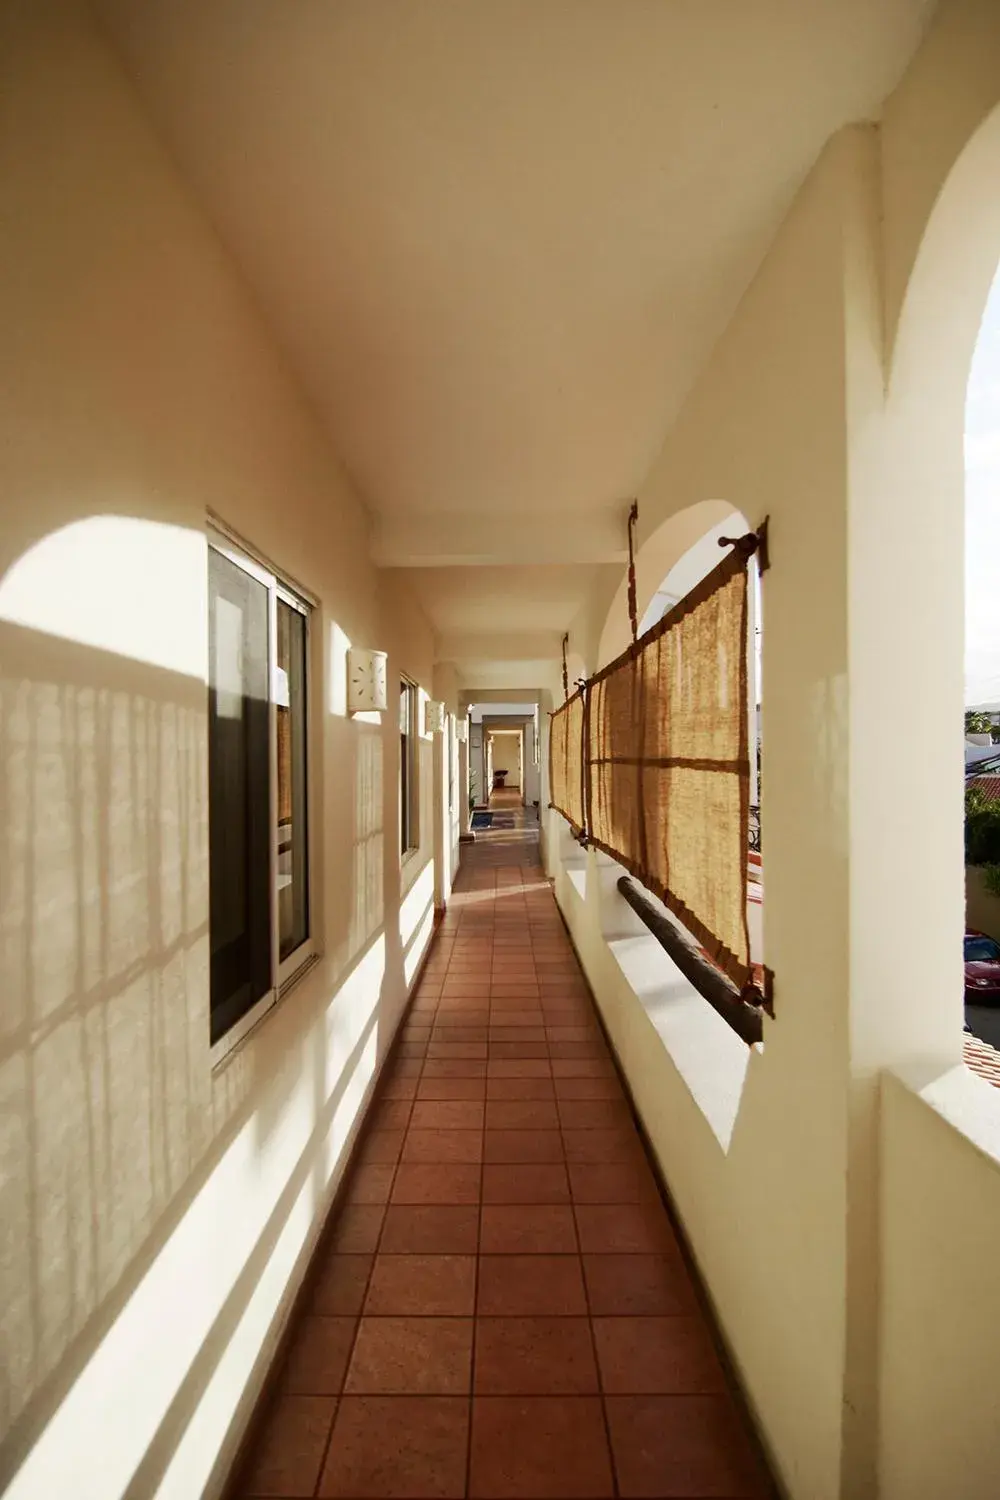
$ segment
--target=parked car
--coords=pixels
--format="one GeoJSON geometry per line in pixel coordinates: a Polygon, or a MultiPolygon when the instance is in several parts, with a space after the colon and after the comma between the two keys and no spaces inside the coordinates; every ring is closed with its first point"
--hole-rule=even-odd
{"type": "Polygon", "coordinates": [[[988,935],[975,931],[966,931],[964,939],[965,1003],[986,1003],[1000,1001],[1000,944],[988,935]]]}

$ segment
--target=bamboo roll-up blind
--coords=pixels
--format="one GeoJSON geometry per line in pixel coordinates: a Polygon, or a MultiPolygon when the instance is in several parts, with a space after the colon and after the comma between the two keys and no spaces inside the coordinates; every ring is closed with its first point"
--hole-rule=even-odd
{"type": "Polygon", "coordinates": [[[676,914],[713,960],[741,988],[752,978],[746,910],[749,783],[747,635],[747,550],[737,545],[718,567],[644,635],[588,683],[586,771],[588,802],[585,824],[589,840],[621,863],[676,914]]]}
{"type": "Polygon", "coordinates": [[[586,706],[585,691],[581,689],[551,716],[549,768],[550,776],[550,805],[569,822],[575,833],[582,832],[585,824],[584,757],[585,710],[586,706]]]}

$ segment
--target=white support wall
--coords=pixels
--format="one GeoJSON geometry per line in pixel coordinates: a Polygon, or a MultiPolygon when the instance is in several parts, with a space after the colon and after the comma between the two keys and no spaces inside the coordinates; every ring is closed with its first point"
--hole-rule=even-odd
{"type": "MultiPolygon", "coordinates": [[[[615,893],[615,867],[568,842],[561,819],[552,819],[547,846],[559,898],[784,1490],[798,1500],[932,1500],[944,1493],[974,1500],[993,1492],[1000,1451],[991,1373],[1000,1291],[981,1267],[1000,1212],[1000,1094],[961,1068],[962,407],[973,339],[1000,253],[1000,215],[991,186],[1000,170],[1000,14],[990,5],[946,5],[877,129],[860,126],[833,139],[815,167],[640,492],[640,613],[670,566],[725,503],[755,521],[770,513],[772,568],[764,579],[764,952],[776,975],[776,1012],[759,1053],[749,1053],[686,984],[615,893]],[[885,750],[885,724],[919,698],[919,754],[900,770],[885,750]],[[943,179],[960,161],[920,245],[943,179]],[[916,264],[912,303],[902,295],[916,264]]],[[[623,586],[603,632],[600,665],[628,639],[623,586]]]]}

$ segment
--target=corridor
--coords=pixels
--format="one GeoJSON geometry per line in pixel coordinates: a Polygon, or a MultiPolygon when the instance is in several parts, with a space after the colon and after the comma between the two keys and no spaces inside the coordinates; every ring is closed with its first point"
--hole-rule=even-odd
{"type": "Polygon", "coordinates": [[[964,859],[964,715],[1000,704],[996,568],[1000,547],[1000,12],[998,0],[816,0],[806,5],[579,0],[287,5],[270,0],[0,0],[0,367],[0,1494],[4,1500],[214,1500],[650,1496],[732,1500],[777,1488],[787,1500],[990,1500],[1000,1488],[1000,1280],[983,1273],[1000,1235],[998,1054],[964,1035],[963,934],[993,878],[964,859]],[[657,899],[730,980],[734,995],[668,936],[657,899]]]}
{"type": "Polygon", "coordinates": [[[268,1496],[423,1497],[759,1496],[770,1494],[666,1212],[557,907],[538,863],[537,833],[488,833],[469,848],[394,1054],[389,1060],[349,1176],[314,1261],[284,1360],[231,1494],[237,1500],[268,1496]]]}

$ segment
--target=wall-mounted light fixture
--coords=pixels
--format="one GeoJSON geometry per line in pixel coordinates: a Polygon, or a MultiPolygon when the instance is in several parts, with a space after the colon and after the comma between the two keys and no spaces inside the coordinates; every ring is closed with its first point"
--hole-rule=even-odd
{"type": "Polygon", "coordinates": [[[467,716],[462,716],[457,718],[456,723],[456,732],[458,743],[466,743],[468,740],[468,720],[467,716]]]}
{"type": "Polygon", "coordinates": [[[387,653],[373,650],[367,650],[351,647],[347,653],[347,705],[349,713],[374,712],[384,712],[388,707],[387,688],[387,653]]]}
{"type": "Polygon", "coordinates": [[[444,728],[445,711],[443,702],[427,699],[425,703],[425,721],[424,730],[425,734],[432,734],[442,732],[444,728]]]}

